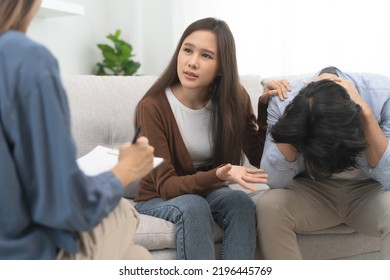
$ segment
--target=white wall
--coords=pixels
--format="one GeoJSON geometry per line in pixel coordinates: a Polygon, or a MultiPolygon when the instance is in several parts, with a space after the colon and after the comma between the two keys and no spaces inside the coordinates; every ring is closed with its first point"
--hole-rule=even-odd
{"type": "MultiPolygon", "coordinates": [[[[174,0],[175,4],[180,5],[175,15],[180,25],[187,24],[200,17],[215,16],[224,19],[229,25],[236,39],[238,61],[240,73],[256,73],[266,76],[285,74],[294,74],[317,71],[321,67],[328,65],[335,65],[342,69],[352,71],[368,71],[382,73],[390,76],[390,39],[389,35],[390,21],[388,14],[390,7],[390,2],[385,0],[357,0],[353,1],[341,0],[197,0],[195,6],[193,1],[186,1],[174,0]]],[[[179,30],[175,29],[174,37],[179,38],[179,30]]]]}
{"type": "Polygon", "coordinates": [[[62,73],[67,74],[92,74],[96,64],[102,60],[102,56],[96,44],[101,43],[112,44],[106,37],[109,33],[113,33],[118,28],[122,30],[121,37],[133,46],[134,60],[142,64],[137,74],[160,74],[167,64],[170,57],[172,45],[172,27],[174,23],[172,12],[171,0],[63,0],[69,2],[84,5],[85,14],[81,16],[69,16],[53,18],[42,18],[36,17],[31,24],[27,34],[50,49],[59,61],[62,73]]]}
{"type": "Polygon", "coordinates": [[[100,58],[100,52],[96,46],[97,43],[105,40],[105,37],[108,32],[107,25],[106,0],[69,0],[68,2],[76,3],[84,5],[85,13],[83,16],[70,16],[50,18],[42,18],[36,17],[31,24],[27,33],[31,37],[48,47],[57,58],[60,64],[60,68],[63,73],[72,74],[87,74],[91,73],[94,66],[100,58]]]}
{"type": "Polygon", "coordinates": [[[123,37],[133,45],[135,55],[134,59],[141,63],[139,74],[160,74],[170,59],[180,35],[190,22],[203,17],[211,16],[223,19],[228,23],[236,39],[238,61],[240,74],[259,74],[263,76],[271,76],[283,74],[296,74],[316,71],[323,66],[334,65],[344,70],[374,72],[390,75],[390,40],[388,33],[390,26],[390,18],[387,14],[390,9],[390,1],[384,0],[297,0],[201,0],[194,1],[177,0],[67,0],[65,1],[83,4],[85,8],[85,15],[51,19],[35,19],[27,33],[50,48],[59,60],[63,72],[73,74],[89,74],[97,61],[101,59],[100,52],[96,47],[96,43],[107,42],[105,36],[117,28],[122,28],[123,37]]]}
{"type": "Polygon", "coordinates": [[[124,38],[129,41],[133,47],[133,51],[135,55],[133,59],[141,63],[141,67],[137,73],[140,74],[160,74],[165,68],[171,55],[172,49],[171,39],[172,37],[172,27],[174,24],[172,13],[172,0],[110,0],[108,5],[109,23],[110,30],[114,30],[118,27],[122,29],[124,38]]]}

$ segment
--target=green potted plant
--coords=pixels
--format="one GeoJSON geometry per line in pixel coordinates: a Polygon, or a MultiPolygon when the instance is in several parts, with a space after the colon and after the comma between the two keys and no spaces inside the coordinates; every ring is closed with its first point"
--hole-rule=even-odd
{"type": "Polygon", "coordinates": [[[134,55],[132,53],[132,46],[128,43],[120,38],[121,30],[117,28],[115,34],[110,34],[106,37],[114,43],[114,48],[106,44],[96,44],[101,51],[104,58],[102,62],[97,63],[97,75],[124,75],[128,76],[132,75],[137,71],[141,64],[131,59],[134,55]]]}

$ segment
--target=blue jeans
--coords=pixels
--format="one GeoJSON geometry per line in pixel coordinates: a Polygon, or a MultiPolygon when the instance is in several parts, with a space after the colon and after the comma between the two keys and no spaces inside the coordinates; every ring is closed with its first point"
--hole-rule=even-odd
{"type": "Polygon", "coordinates": [[[138,202],[135,207],[139,213],[145,214],[157,217],[173,222],[176,226],[176,235],[177,255],[178,259],[215,259],[213,232],[216,223],[224,230],[221,253],[221,259],[253,259],[256,245],[256,228],[255,205],[251,198],[244,192],[223,187],[212,192],[205,197],[193,194],[188,194],[179,196],[166,201],[160,198],[156,198],[146,201],[138,202]]]}

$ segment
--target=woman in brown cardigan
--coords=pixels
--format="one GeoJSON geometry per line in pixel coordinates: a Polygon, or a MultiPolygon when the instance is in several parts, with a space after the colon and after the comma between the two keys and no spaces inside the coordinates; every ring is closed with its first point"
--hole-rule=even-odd
{"type": "Polygon", "coordinates": [[[252,165],[259,167],[264,141],[264,130],[258,130],[249,96],[239,81],[234,38],[227,24],[223,21],[212,18],[205,18],[192,23],[183,33],[172,59],[164,73],[148,91],[138,105],[135,120],[135,125],[142,125],[142,134],[148,138],[155,151],[155,155],[164,158],[165,162],[141,181],[140,189],[136,199],[136,209],[141,213],[165,219],[176,224],[177,228],[176,239],[178,259],[215,259],[213,229],[216,222],[224,231],[221,255],[221,259],[253,259],[256,241],[256,223],[254,203],[245,192],[231,190],[226,181],[237,183],[249,190],[256,190],[250,183],[267,183],[267,176],[261,169],[240,167],[244,152],[252,165]]]}

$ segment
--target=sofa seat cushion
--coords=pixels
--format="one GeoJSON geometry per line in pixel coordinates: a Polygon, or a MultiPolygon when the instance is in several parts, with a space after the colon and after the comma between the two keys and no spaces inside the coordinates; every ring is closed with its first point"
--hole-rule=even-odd
{"type": "MultiPolygon", "coordinates": [[[[155,217],[147,215],[140,214],[140,222],[137,231],[135,235],[135,243],[143,246],[149,250],[176,249],[176,226],[174,223],[155,217]]],[[[216,226],[214,232],[214,242],[218,243],[222,241],[223,233],[222,229],[216,226]]]]}
{"type": "Polygon", "coordinates": [[[175,224],[165,220],[155,217],[147,215],[140,214],[140,222],[137,231],[135,235],[135,243],[143,246],[149,250],[157,250],[169,248],[176,248],[176,243],[175,238],[176,228],[175,224]]]}

